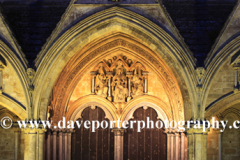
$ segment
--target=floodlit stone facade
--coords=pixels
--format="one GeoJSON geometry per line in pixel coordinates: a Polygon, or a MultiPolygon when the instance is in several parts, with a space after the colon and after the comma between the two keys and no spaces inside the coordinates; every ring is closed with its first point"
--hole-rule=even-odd
{"type": "Polygon", "coordinates": [[[137,159],[196,160],[235,160],[240,159],[240,133],[238,129],[226,128],[223,133],[218,129],[211,128],[205,131],[193,128],[180,132],[175,129],[145,129],[140,134],[135,127],[132,131],[123,127],[111,129],[99,129],[94,133],[86,129],[59,129],[52,127],[45,130],[41,124],[39,128],[31,128],[29,124],[23,129],[19,129],[17,121],[50,120],[54,126],[65,117],[67,121],[72,120],[126,121],[143,120],[147,117],[151,117],[154,121],[196,121],[211,120],[213,116],[217,120],[224,120],[231,124],[235,121],[240,119],[240,90],[239,86],[240,52],[240,13],[239,2],[235,0],[222,2],[185,0],[181,1],[151,0],[58,0],[43,1],[39,0],[23,1],[14,0],[10,2],[0,0],[2,4],[0,19],[0,118],[10,117],[14,123],[10,129],[0,128],[0,160],[44,160],[99,159],[130,160],[137,159]],[[217,6],[223,15],[215,16],[217,6]],[[188,10],[179,10],[178,5],[188,10]],[[225,9],[222,3],[227,4],[225,9]]]}

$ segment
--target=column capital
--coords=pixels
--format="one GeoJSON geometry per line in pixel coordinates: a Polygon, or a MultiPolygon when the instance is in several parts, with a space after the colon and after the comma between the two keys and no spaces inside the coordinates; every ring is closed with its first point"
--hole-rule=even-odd
{"type": "Polygon", "coordinates": [[[120,128],[113,128],[111,132],[115,133],[114,134],[114,136],[123,136],[124,132],[126,132],[126,129],[120,128]]]}
{"type": "Polygon", "coordinates": [[[53,131],[61,133],[73,133],[76,132],[72,129],[53,129],[53,131]]]}
{"type": "Polygon", "coordinates": [[[194,128],[194,125],[190,125],[192,126],[186,130],[187,134],[209,134],[207,133],[211,130],[206,128],[204,133],[202,123],[201,126],[200,124],[201,128],[194,128]]]}

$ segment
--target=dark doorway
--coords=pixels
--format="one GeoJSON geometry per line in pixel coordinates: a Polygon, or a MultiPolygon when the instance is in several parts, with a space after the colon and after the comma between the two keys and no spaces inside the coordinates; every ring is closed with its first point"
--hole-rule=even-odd
{"type": "Polygon", "coordinates": [[[143,109],[143,106],[135,111],[133,115],[134,119],[129,120],[132,121],[144,120],[146,123],[147,121],[147,117],[149,117],[154,123],[154,129],[147,129],[146,127],[139,132],[137,132],[137,126],[138,125],[134,124],[134,129],[128,129],[126,133],[124,135],[124,160],[166,160],[167,158],[167,137],[165,133],[163,128],[161,129],[157,129],[154,122],[158,121],[157,116],[157,114],[155,110],[149,107],[147,108],[149,109],[143,109]]]}
{"type": "MultiPolygon", "coordinates": [[[[73,132],[72,137],[72,160],[113,160],[114,158],[114,135],[109,128],[109,127],[105,129],[96,129],[96,132],[92,132],[91,128],[87,129],[82,126],[80,129],[76,129],[74,134],[73,132]]],[[[91,121],[93,120],[97,120],[100,122],[104,120],[109,121],[108,119],[105,119],[105,114],[103,110],[101,108],[97,107],[95,109],[91,109],[91,107],[87,107],[82,113],[82,117],[79,121],[83,120],[83,122],[87,120],[91,121]]]]}

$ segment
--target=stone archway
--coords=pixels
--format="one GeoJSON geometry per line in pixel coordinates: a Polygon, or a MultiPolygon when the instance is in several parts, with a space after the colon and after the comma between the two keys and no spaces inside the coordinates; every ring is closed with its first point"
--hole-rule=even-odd
{"type": "MultiPolygon", "coordinates": [[[[154,77],[156,74],[156,81],[162,83],[162,90],[167,98],[165,100],[169,107],[164,107],[172,111],[170,116],[176,121],[184,119],[184,111],[182,98],[180,90],[176,81],[174,77],[165,64],[158,58],[154,54],[151,50],[149,50],[133,39],[119,33],[120,34],[115,34],[101,40],[99,40],[91,45],[87,46],[86,49],[82,50],[83,55],[78,54],[70,61],[62,72],[53,90],[53,96],[52,100],[51,105],[54,111],[53,120],[58,121],[66,112],[69,104],[67,103],[72,103],[71,95],[75,92],[77,86],[80,82],[85,83],[89,85],[91,84],[91,80],[87,82],[85,80],[81,81],[86,73],[90,74],[89,69],[90,71],[94,70],[94,65],[101,63],[105,61],[104,57],[111,57],[116,57],[120,60],[125,61],[121,58],[119,58],[115,55],[123,54],[124,59],[124,56],[128,56],[136,59],[144,65],[148,67],[154,77]],[[54,109],[57,107],[59,109],[54,109]]],[[[121,113],[119,114],[117,109],[120,108],[114,104],[116,109],[113,111],[115,115],[121,116],[121,113]]],[[[85,92],[87,93],[83,93],[83,96],[89,95],[91,90],[85,92]]],[[[113,102],[113,99],[108,101],[113,102]]],[[[142,96],[136,96],[137,98],[142,96]]],[[[96,75],[97,77],[98,69],[96,75]]]]}
{"type": "MultiPolygon", "coordinates": [[[[104,110],[106,115],[109,120],[122,120],[129,119],[136,109],[142,105],[146,105],[154,108],[159,117],[163,120],[173,120],[177,121],[184,120],[184,108],[181,91],[177,81],[167,64],[155,53],[150,49],[141,43],[135,38],[120,32],[117,32],[96,40],[87,45],[72,58],[63,69],[53,89],[51,101],[50,105],[52,110],[50,116],[55,124],[64,117],[68,120],[75,120],[81,117],[83,110],[90,105],[97,106],[104,110]]],[[[179,133],[174,130],[167,130],[168,137],[174,137],[168,140],[169,155],[172,159],[180,157],[179,133]]],[[[121,135],[123,130],[112,130],[115,134],[115,144],[119,144],[115,147],[115,159],[120,159],[122,150],[116,149],[118,145],[123,146],[121,135]]],[[[65,156],[71,153],[66,151],[65,156]]]]}

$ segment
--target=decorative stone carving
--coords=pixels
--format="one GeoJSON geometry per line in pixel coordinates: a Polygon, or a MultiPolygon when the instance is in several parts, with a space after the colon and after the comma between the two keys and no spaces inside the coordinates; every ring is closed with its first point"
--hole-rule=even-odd
{"type": "Polygon", "coordinates": [[[139,96],[139,95],[143,95],[144,88],[144,84],[143,77],[141,73],[141,71],[139,67],[136,67],[138,68],[134,70],[134,74],[132,78],[132,85],[131,83],[132,89],[132,97],[139,96]]]}
{"type": "Polygon", "coordinates": [[[96,77],[95,84],[93,84],[95,87],[95,92],[96,94],[108,99],[108,100],[118,104],[115,105],[117,106],[119,112],[121,112],[121,108],[122,104],[119,103],[124,103],[128,101],[137,96],[142,95],[147,92],[147,75],[148,73],[145,68],[142,64],[136,61],[135,62],[125,56],[115,56],[111,59],[104,60],[97,65],[91,73],[97,73],[96,77]]]}
{"type": "Polygon", "coordinates": [[[27,71],[28,79],[29,77],[30,81],[31,83],[33,78],[35,74],[35,73],[34,69],[30,68],[28,68],[27,71]]]}
{"type": "Polygon", "coordinates": [[[103,66],[100,66],[98,72],[98,74],[96,76],[95,91],[96,94],[101,96],[103,97],[107,97],[108,87],[108,80],[103,66]]]}
{"type": "Polygon", "coordinates": [[[125,100],[128,94],[127,83],[127,78],[125,74],[123,73],[124,69],[121,61],[119,61],[116,69],[116,73],[113,78],[112,84],[113,96],[113,101],[116,102],[124,102],[127,100],[125,100]]]}
{"type": "Polygon", "coordinates": [[[198,67],[196,70],[196,71],[199,81],[201,81],[205,73],[205,69],[202,67],[198,67]]]}
{"type": "MultiPolygon", "coordinates": [[[[136,44],[125,40],[121,38],[116,38],[116,39],[99,47],[95,47],[89,54],[82,59],[82,56],[75,56],[73,63],[69,63],[67,67],[63,70],[61,75],[58,80],[54,89],[54,95],[56,95],[53,100],[54,111],[54,115],[53,119],[56,123],[64,114],[66,101],[69,100],[66,98],[69,90],[73,90],[72,84],[78,81],[75,80],[79,80],[81,76],[78,76],[80,72],[84,70],[84,66],[85,66],[91,61],[100,55],[103,55],[104,53],[117,47],[122,47],[137,53],[142,58],[147,60],[157,69],[166,85],[166,87],[169,87],[168,96],[172,97],[173,109],[179,109],[180,111],[176,118],[184,120],[183,106],[183,102],[179,88],[176,82],[169,73],[169,72],[163,64],[158,60],[153,52],[148,51],[136,44]],[[75,63],[75,67],[70,71],[67,68],[71,66],[75,63]],[[173,95],[170,94],[170,91],[173,91],[173,95]]],[[[130,71],[130,67],[132,67],[136,62],[130,59],[124,60],[120,56],[116,56],[113,58],[109,58],[112,62],[105,66],[106,71],[113,71],[114,65],[117,59],[121,59],[125,62],[123,62],[125,68],[127,68],[126,72],[130,71]]],[[[94,69],[95,72],[98,69],[94,69]]],[[[105,63],[105,61],[102,62],[105,63]]],[[[160,48],[163,49],[165,48],[160,48]]],[[[108,100],[111,101],[113,100],[108,100]]]]}

